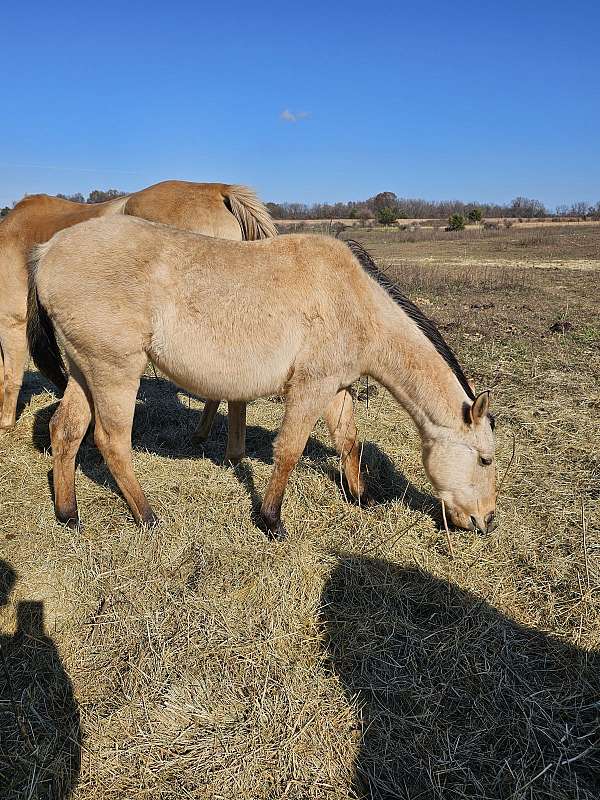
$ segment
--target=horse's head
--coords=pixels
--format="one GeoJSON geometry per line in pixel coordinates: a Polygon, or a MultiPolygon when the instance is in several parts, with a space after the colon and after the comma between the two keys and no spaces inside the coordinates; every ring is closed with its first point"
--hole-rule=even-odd
{"type": "Polygon", "coordinates": [[[430,480],[446,507],[450,519],[457,527],[489,533],[495,528],[496,482],[494,424],[493,418],[489,413],[489,392],[485,391],[478,395],[472,404],[465,407],[464,421],[457,430],[442,428],[436,437],[423,441],[423,464],[430,480]]]}

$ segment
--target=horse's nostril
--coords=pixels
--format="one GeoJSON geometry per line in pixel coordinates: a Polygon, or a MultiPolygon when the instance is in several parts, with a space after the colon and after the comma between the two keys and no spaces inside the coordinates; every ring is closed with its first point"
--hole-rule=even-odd
{"type": "Polygon", "coordinates": [[[471,523],[473,527],[471,528],[476,531],[478,528],[479,527],[476,519],[475,516],[471,515],[470,518],[471,523]]]}
{"type": "Polygon", "coordinates": [[[498,528],[498,524],[495,517],[495,511],[491,511],[485,518],[486,528],[486,533],[491,533],[498,528]]]}

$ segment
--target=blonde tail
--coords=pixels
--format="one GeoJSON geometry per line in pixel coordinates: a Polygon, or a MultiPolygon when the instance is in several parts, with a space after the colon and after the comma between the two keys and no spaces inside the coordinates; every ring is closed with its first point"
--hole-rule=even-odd
{"type": "Polygon", "coordinates": [[[225,191],[225,195],[231,211],[236,218],[242,231],[244,240],[254,240],[273,237],[277,235],[277,229],[266,207],[252,190],[242,185],[229,185],[225,191]]]}

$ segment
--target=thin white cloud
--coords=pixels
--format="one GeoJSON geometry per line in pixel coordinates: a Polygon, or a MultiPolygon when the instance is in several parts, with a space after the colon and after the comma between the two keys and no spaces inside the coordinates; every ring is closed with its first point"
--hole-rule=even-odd
{"type": "Polygon", "coordinates": [[[300,111],[302,112],[293,112],[288,109],[284,109],[280,115],[280,119],[286,122],[295,123],[302,120],[306,119],[310,117],[310,112],[300,111]]]}

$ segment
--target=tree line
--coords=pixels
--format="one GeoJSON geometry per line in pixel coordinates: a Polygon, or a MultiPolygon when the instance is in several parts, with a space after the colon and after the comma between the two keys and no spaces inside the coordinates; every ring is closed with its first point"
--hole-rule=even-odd
{"type": "MultiPolygon", "coordinates": [[[[550,216],[577,217],[600,217],[600,201],[593,205],[582,200],[571,205],[559,205],[553,213],[540,200],[519,196],[507,204],[499,204],[475,202],[464,202],[459,200],[431,201],[420,198],[403,198],[390,191],[384,191],[364,200],[333,203],[265,203],[273,218],[297,220],[310,219],[375,219],[388,225],[396,219],[448,219],[455,214],[475,222],[484,217],[501,217],[531,219],[550,216]]],[[[115,189],[102,190],[94,189],[86,197],[81,193],[56,195],[61,198],[82,203],[98,203],[117,198],[128,193],[115,189]]],[[[1,217],[7,215],[11,208],[5,207],[0,210],[1,217]]]]}
{"type": "Polygon", "coordinates": [[[70,200],[75,202],[93,204],[103,202],[127,195],[129,193],[115,189],[101,190],[95,189],[90,192],[86,198],[80,193],[69,195],[58,193],[57,197],[64,199],[70,200]]]}
{"type": "Polygon", "coordinates": [[[266,203],[273,219],[377,219],[381,221],[396,219],[447,219],[456,214],[475,221],[484,217],[539,218],[553,215],[583,217],[600,215],[600,201],[594,205],[584,202],[558,206],[553,213],[542,201],[521,196],[516,197],[509,204],[499,204],[479,202],[466,202],[458,200],[438,201],[431,201],[420,198],[403,198],[390,191],[385,191],[365,200],[331,204],[327,203],[304,204],[298,203],[266,203]]]}

